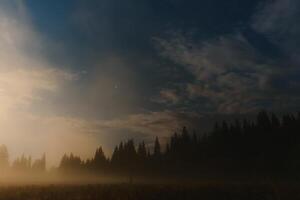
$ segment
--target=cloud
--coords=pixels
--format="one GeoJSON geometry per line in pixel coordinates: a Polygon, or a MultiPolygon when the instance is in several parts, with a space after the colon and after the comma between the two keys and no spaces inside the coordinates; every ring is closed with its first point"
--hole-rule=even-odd
{"type": "MultiPolygon", "coordinates": [[[[196,99],[201,100],[200,103],[205,102],[201,109],[205,110],[205,105],[212,112],[228,113],[245,112],[252,112],[263,108],[268,109],[287,109],[282,105],[300,98],[295,92],[298,88],[292,83],[300,83],[292,74],[299,74],[299,70],[279,65],[272,60],[259,54],[258,52],[242,34],[223,35],[218,38],[199,43],[179,35],[174,38],[165,40],[161,39],[156,40],[160,47],[160,51],[161,55],[177,64],[182,66],[194,76],[194,80],[189,80],[184,83],[188,95],[187,99],[194,105],[196,99]]],[[[290,105],[291,107],[297,104],[290,105]]]]}
{"type": "MultiPolygon", "coordinates": [[[[194,80],[188,79],[181,85],[184,85],[188,94],[186,100],[193,104],[197,101],[202,105],[202,110],[209,110],[213,112],[251,112],[259,109],[292,110],[299,107],[296,102],[299,100],[299,80],[297,77],[300,73],[299,67],[300,61],[299,56],[300,30],[297,21],[300,16],[300,3],[296,0],[276,0],[272,1],[266,1],[258,6],[251,18],[251,23],[246,25],[251,27],[258,33],[269,41],[278,51],[283,53],[282,57],[272,58],[260,53],[262,50],[246,38],[244,33],[237,28],[237,33],[231,33],[210,39],[200,41],[194,38],[190,38],[176,33],[167,39],[161,38],[155,38],[160,54],[165,58],[169,59],[175,64],[181,66],[193,76],[194,80]]],[[[183,97],[185,93],[180,94],[183,97]]]]}
{"type": "Polygon", "coordinates": [[[104,121],[100,122],[99,125],[103,128],[107,128],[124,130],[128,129],[134,132],[145,133],[151,135],[159,132],[161,134],[168,135],[170,130],[171,131],[179,127],[180,127],[178,123],[178,118],[174,113],[167,111],[163,111],[165,112],[152,112],[144,114],[137,114],[131,115],[127,117],[124,119],[119,119],[104,121]]]}
{"type": "Polygon", "coordinates": [[[160,103],[164,103],[174,105],[179,103],[181,99],[180,95],[178,94],[176,90],[168,89],[162,89],[160,92],[159,96],[154,98],[153,99],[154,102],[160,103]]]}
{"type": "MultiPolygon", "coordinates": [[[[125,117],[121,118],[117,118],[112,120],[101,120],[96,122],[97,126],[96,131],[103,130],[104,133],[107,129],[111,133],[118,135],[118,137],[126,139],[130,138],[134,138],[138,140],[144,140],[151,143],[156,135],[162,139],[166,139],[172,134],[181,130],[183,126],[187,126],[191,129],[198,129],[199,121],[202,116],[194,112],[178,112],[167,110],[163,111],[151,112],[147,112],[136,114],[129,115],[125,117]]],[[[208,127],[203,124],[203,130],[208,127]]]]}
{"type": "Polygon", "coordinates": [[[170,139],[170,136],[174,133],[181,133],[182,129],[185,125],[190,133],[194,132],[199,135],[210,132],[216,122],[219,122],[225,120],[233,121],[240,118],[252,118],[252,116],[241,115],[233,114],[235,115],[223,114],[208,114],[202,115],[195,111],[186,111],[163,110],[159,111],[151,111],[129,115],[125,117],[112,119],[113,120],[103,120],[89,121],[89,123],[93,123],[93,125],[89,124],[90,129],[90,133],[100,134],[99,133],[107,133],[110,139],[104,139],[105,143],[112,142],[115,146],[120,140],[124,141],[128,139],[135,139],[136,142],[145,141],[147,145],[151,147],[156,136],[158,136],[163,144],[170,139]]]}
{"type": "Polygon", "coordinates": [[[55,92],[61,88],[65,81],[73,79],[74,75],[68,73],[64,71],[51,68],[43,67],[24,67],[28,64],[30,66],[31,63],[24,63],[16,66],[9,65],[9,61],[6,64],[11,67],[4,69],[4,66],[0,71],[0,94],[1,98],[0,103],[0,117],[6,116],[8,112],[12,112],[21,107],[25,108],[30,107],[32,102],[39,100],[43,101],[43,97],[40,94],[41,91],[50,93],[55,92]]]}
{"type": "Polygon", "coordinates": [[[298,25],[298,20],[300,16],[300,2],[297,0],[276,0],[272,1],[267,1],[259,7],[256,14],[254,14],[253,18],[252,27],[257,31],[265,35],[269,40],[280,48],[284,50],[287,57],[291,58],[292,62],[300,63],[299,57],[300,51],[299,45],[300,41],[300,28],[298,25]]]}
{"type": "Polygon", "coordinates": [[[245,67],[249,68],[253,67],[254,63],[258,62],[259,58],[255,50],[244,37],[240,34],[236,34],[232,36],[222,36],[214,40],[210,41],[201,42],[200,44],[186,38],[180,35],[177,35],[169,40],[165,40],[157,39],[161,49],[161,54],[166,57],[170,58],[177,63],[186,66],[188,70],[194,74],[198,80],[207,80],[212,79],[216,76],[221,74],[229,70],[237,69],[244,70],[245,67]]]}

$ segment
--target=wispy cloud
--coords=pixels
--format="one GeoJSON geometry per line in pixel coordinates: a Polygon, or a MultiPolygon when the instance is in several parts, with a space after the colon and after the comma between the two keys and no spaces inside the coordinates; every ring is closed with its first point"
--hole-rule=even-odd
{"type": "Polygon", "coordinates": [[[279,47],[283,49],[287,57],[291,58],[291,61],[298,65],[300,62],[299,58],[300,50],[299,46],[300,40],[300,28],[298,24],[299,19],[300,15],[300,2],[296,0],[276,0],[272,1],[267,1],[259,7],[256,14],[253,16],[252,27],[257,31],[265,35],[273,43],[279,47]]]}
{"type": "Polygon", "coordinates": [[[258,52],[242,34],[235,34],[231,35],[226,35],[215,39],[202,42],[191,41],[188,39],[179,35],[173,38],[165,40],[159,39],[157,41],[160,45],[161,55],[182,66],[195,77],[195,81],[187,81],[185,84],[190,99],[203,98],[213,112],[229,113],[254,111],[262,108],[277,109],[282,108],[292,99],[300,99],[295,93],[291,93],[288,97],[287,92],[296,89],[291,82],[297,82],[296,78],[291,78],[291,74],[298,74],[299,70],[294,69],[279,65],[272,60],[259,54],[258,52]],[[283,87],[278,86],[282,84],[283,87]]]}
{"type": "Polygon", "coordinates": [[[162,110],[164,111],[151,112],[147,112],[136,114],[129,115],[125,117],[121,118],[117,118],[110,120],[100,120],[95,123],[95,132],[100,131],[110,133],[111,137],[110,138],[111,142],[116,136],[120,141],[120,138],[125,140],[129,138],[133,138],[137,141],[143,140],[151,146],[155,137],[158,136],[162,142],[166,141],[169,137],[169,136],[175,132],[180,132],[183,126],[188,126],[190,130],[199,130],[199,127],[202,127],[201,133],[212,127],[210,123],[198,125],[202,122],[202,116],[194,112],[177,112],[169,110],[162,110]]]}
{"type": "Polygon", "coordinates": [[[181,98],[177,91],[173,89],[162,89],[159,93],[159,95],[158,96],[153,98],[152,100],[155,102],[160,103],[162,103],[174,105],[178,104],[180,102],[181,98]]]}
{"type": "MultiPolygon", "coordinates": [[[[186,80],[183,84],[188,95],[185,99],[194,104],[196,100],[210,111],[215,112],[248,112],[263,108],[268,109],[288,110],[297,107],[297,101],[299,101],[299,79],[296,77],[300,75],[299,66],[299,53],[300,31],[297,21],[300,16],[300,5],[298,0],[276,0],[274,1],[266,1],[258,6],[251,18],[250,24],[244,24],[250,27],[271,43],[277,48],[279,52],[285,52],[280,58],[274,58],[261,54],[262,50],[251,42],[254,40],[248,40],[245,33],[237,27],[235,33],[230,33],[201,41],[178,34],[173,34],[167,39],[161,38],[155,39],[160,53],[163,57],[169,59],[175,64],[181,66],[194,77],[195,80],[186,80]]],[[[185,92],[180,95],[184,96],[185,92]]]]}
{"type": "Polygon", "coordinates": [[[195,113],[179,113],[168,111],[163,111],[159,112],[153,112],[137,114],[130,115],[127,117],[122,119],[118,119],[98,122],[101,128],[109,128],[123,130],[130,130],[136,133],[143,133],[149,135],[155,135],[159,132],[161,136],[168,136],[173,131],[177,130],[183,126],[190,124],[189,120],[192,116],[195,117],[199,116],[195,113]]]}

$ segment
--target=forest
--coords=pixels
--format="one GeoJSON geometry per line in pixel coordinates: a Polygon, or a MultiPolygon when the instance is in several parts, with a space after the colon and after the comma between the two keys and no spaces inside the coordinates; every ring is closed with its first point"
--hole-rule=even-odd
{"type": "MultiPolygon", "coordinates": [[[[84,160],[77,156],[72,154],[63,156],[59,165],[55,170],[66,174],[89,173],[133,176],[170,177],[184,178],[191,177],[195,178],[226,177],[264,178],[299,178],[300,172],[300,113],[296,114],[290,114],[278,116],[273,113],[269,113],[264,110],[257,114],[256,120],[238,119],[232,122],[224,121],[216,123],[212,131],[205,134],[200,134],[193,131],[189,131],[187,127],[183,127],[181,131],[172,135],[163,146],[157,137],[152,146],[147,145],[143,142],[136,144],[133,139],[123,142],[116,146],[110,158],[106,156],[101,147],[96,150],[93,158],[84,160]]],[[[8,164],[8,153],[7,148],[3,145],[0,149],[0,162],[2,168],[6,167],[21,170],[46,172],[46,155],[32,162],[30,157],[23,156],[8,164]]]]}

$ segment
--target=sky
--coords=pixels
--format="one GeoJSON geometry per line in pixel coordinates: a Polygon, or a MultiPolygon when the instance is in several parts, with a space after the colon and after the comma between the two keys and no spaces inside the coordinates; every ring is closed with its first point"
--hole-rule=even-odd
{"type": "Polygon", "coordinates": [[[133,138],[137,141],[145,140],[150,147],[153,139],[157,136],[163,141],[175,131],[179,131],[183,125],[202,133],[210,129],[214,121],[239,115],[250,115],[262,109],[277,112],[294,112],[300,109],[300,28],[299,24],[300,12],[300,2],[296,0],[226,0],[163,0],[157,1],[141,0],[0,0],[0,143],[7,144],[12,160],[23,153],[37,158],[46,153],[49,165],[57,165],[63,154],[72,152],[84,158],[91,157],[98,146],[102,145],[107,154],[111,153],[114,146],[121,141],[133,138]]]}

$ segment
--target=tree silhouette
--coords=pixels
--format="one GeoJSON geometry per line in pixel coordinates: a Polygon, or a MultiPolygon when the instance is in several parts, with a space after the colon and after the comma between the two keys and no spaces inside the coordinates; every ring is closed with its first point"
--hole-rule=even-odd
{"type": "Polygon", "coordinates": [[[154,147],[154,152],[153,156],[156,158],[160,158],[161,154],[161,148],[160,143],[158,137],[156,137],[154,147]]]}
{"type": "Polygon", "coordinates": [[[108,167],[109,161],[106,157],[102,149],[102,147],[99,147],[96,151],[93,159],[89,161],[87,165],[90,165],[91,168],[95,170],[100,170],[105,171],[108,167]]]}
{"type": "Polygon", "coordinates": [[[12,168],[16,170],[23,171],[30,171],[32,162],[31,156],[26,157],[23,153],[23,155],[21,157],[16,159],[12,164],[12,168]]]}
{"type": "Polygon", "coordinates": [[[45,172],[46,168],[46,156],[44,153],[41,159],[38,159],[33,162],[33,163],[31,168],[36,172],[45,172]]]}
{"type": "MultiPolygon", "coordinates": [[[[160,176],[174,176],[178,177],[187,176],[197,177],[208,176],[233,177],[232,176],[265,178],[274,177],[280,178],[281,177],[300,178],[300,112],[296,114],[288,114],[280,116],[264,111],[260,111],[255,120],[243,119],[238,119],[231,121],[227,121],[217,122],[211,132],[201,134],[193,131],[191,135],[187,127],[183,127],[181,131],[177,131],[166,141],[164,141],[165,148],[162,147],[158,137],[156,137],[153,143],[148,145],[154,149],[149,150],[144,142],[141,142],[136,145],[132,139],[121,143],[115,147],[111,158],[106,157],[101,146],[99,147],[92,158],[85,161],[78,156],[65,154],[62,158],[58,168],[59,171],[68,173],[81,172],[89,172],[107,174],[115,174],[127,176],[131,181],[135,175],[151,176],[155,175],[160,176]]],[[[46,167],[46,159],[45,154],[43,157],[32,162],[31,157],[27,157],[23,155],[12,163],[11,168],[26,171],[45,171],[46,167]]],[[[3,144],[0,148],[0,168],[9,166],[7,149],[3,144]]]]}
{"type": "Polygon", "coordinates": [[[8,167],[9,165],[9,157],[7,147],[5,145],[1,145],[0,148],[0,169],[4,169],[8,167]]]}

